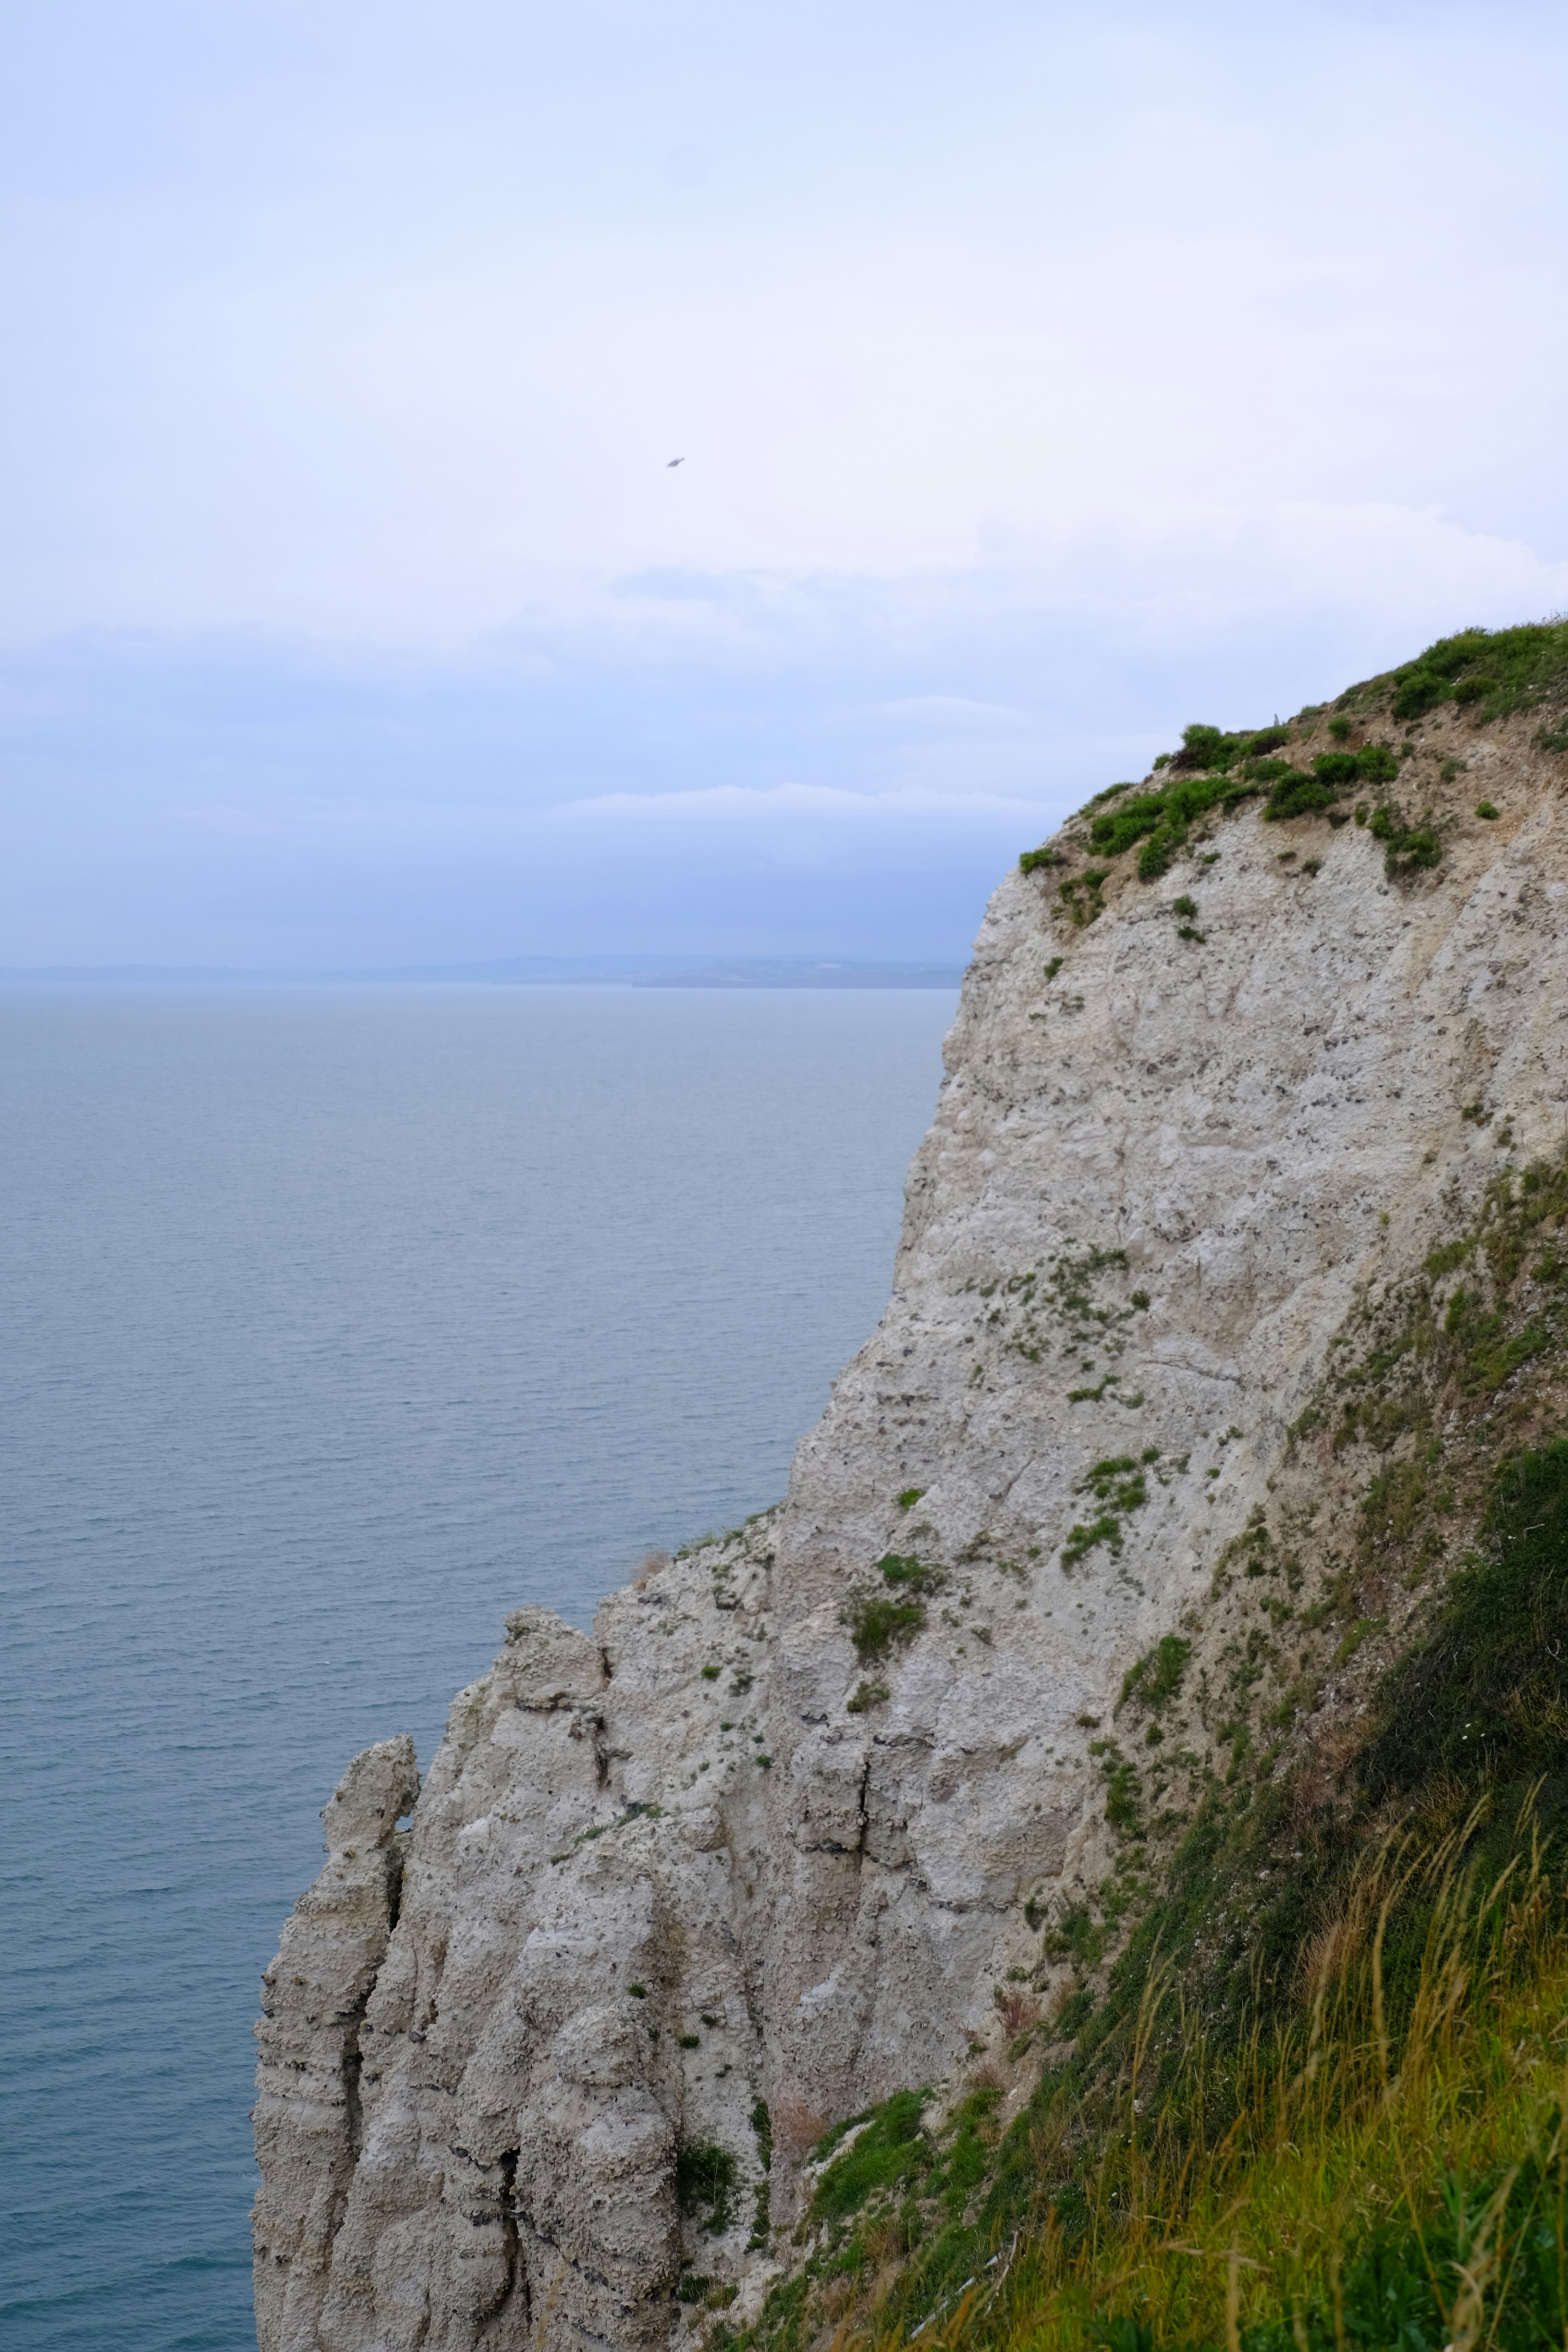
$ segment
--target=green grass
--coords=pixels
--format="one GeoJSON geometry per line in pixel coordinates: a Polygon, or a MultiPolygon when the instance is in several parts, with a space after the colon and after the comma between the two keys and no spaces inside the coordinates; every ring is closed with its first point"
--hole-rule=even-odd
{"type": "Polygon", "coordinates": [[[885,1582],[891,1587],[908,1589],[920,1594],[937,1590],[942,1580],[941,1572],[911,1555],[900,1555],[889,1552],[881,1558],[876,1565],[885,1582]]]}
{"type": "Polygon", "coordinates": [[[929,2168],[934,2152],[921,2130],[921,2113],[927,2094],[908,2090],[893,2096],[858,2136],[848,2150],[823,2172],[814,2195],[812,2211],[816,2218],[841,2219],[860,2210],[872,2191],[903,2182],[929,2168]]]}
{"type": "Polygon", "coordinates": [[[1399,721],[1413,722],[1447,700],[1471,711],[1481,723],[1568,693],[1568,620],[1552,621],[1497,631],[1472,628],[1436,641],[1419,656],[1388,676],[1354,689],[1342,701],[1353,703],[1392,686],[1392,715],[1399,721]]]}
{"type": "MultiPolygon", "coordinates": [[[[1215,810],[1229,814],[1249,797],[1264,796],[1263,817],[1271,823],[1321,815],[1336,825],[1348,820],[1338,805],[1358,783],[1373,785],[1384,798],[1375,814],[1362,805],[1354,814],[1384,845],[1389,876],[1406,877],[1440,862],[1442,839],[1431,824],[1408,824],[1387,796],[1400,772],[1400,755],[1389,744],[1373,741],[1349,748],[1359,725],[1382,713],[1408,727],[1447,702],[1480,723],[1568,698],[1568,619],[1495,631],[1470,629],[1440,640],[1402,667],[1348,689],[1328,728],[1337,748],[1315,754],[1304,769],[1280,755],[1293,740],[1290,726],[1230,732],[1205,723],[1186,728],[1180,751],[1157,760],[1148,785],[1118,784],[1095,796],[1083,811],[1090,852],[1114,860],[1136,849],[1136,871],[1144,882],[1159,878],[1188,844],[1193,827],[1215,810]]],[[[1103,887],[1110,870],[1089,870],[1061,883],[1058,895],[1076,926],[1090,924],[1104,908],[1103,887]]],[[[1047,845],[1020,856],[1024,873],[1068,863],[1067,853],[1047,845]]],[[[1545,724],[1535,735],[1537,746],[1553,754],[1568,750],[1568,728],[1545,724]]],[[[1310,705],[1294,724],[1310,734],[1323,708],[1310,705]]],[[[1444,767],[1445,782],[1460,771],[1452,761],[1444,767]]]]}
{"type": "Polygon", "coordinates": [[[1121,1705],[1135,1699],[1144,1709],[1156,1714],[1178,1696],[1192,1652],[1192,1643],[1177,1634],[1165,1634],[1124,1676],[1120,1697],[1121,1705]]]}
{"type": "Polygon", "coordinates": [[[1054,2070],[1024,2118],[1001,2134],[984,2113],[968,2124],[967,2179],[952,2158],[942,2179],[963,2188],[858,2340],[889,2347],[910,2341],[1040,2352],[1094,2345],[1245,2352],[1437,2352],[1447,2344],[1508,2352],[1562,2342],[1568,2312],[1568,2160],[1561,2022],[1568,2002],[1568,1935],[1523,1822],[1505,1883],[1475,1867],[1461,1832],[1423,1843],[1386,1837],[1363,1853],[1338,1909],[1298,1957],[1288,2010],[1216,2035],[1158,1967],[1146,1979],[1118,2071],[1095,2084],[1072,2068],[1054,2070]],[[1403,1989],[1388,1969],[1388,1922],[1414,1889],[1424,1931],[1416,1964],[1403,1989]],[[1007,2263],[999,2281],[984,2276],[994,2255],[1007,2263]]]}
{"type": "Polygon", "coordinates": [[[851,1603],[846,1618],[857,1655],[862,1664],[882,1661],[894,1647],[901,1646],[913,1639],[927,1621],[925,1606],[920,1600],[904,1601],[874,1594],[851,1603]]]}

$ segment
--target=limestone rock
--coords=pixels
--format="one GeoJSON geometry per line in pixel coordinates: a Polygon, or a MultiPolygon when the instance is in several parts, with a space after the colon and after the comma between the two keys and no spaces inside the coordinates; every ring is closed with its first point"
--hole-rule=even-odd
{"type": "Polygon", "coordinates": [[[1285,855],[1301,836],[1244,808],[1191,846],[1203,860],[1149,886],[1119,875],[1098,920],[1076,927],[1047,873],[1007,877],[988,908],[951,1036],[936,1118],[912,1165],[891,1304],[799,1452],[781,1509],[610,1596],[587,1637],[540,1608],[516,1612],[491,1671],[458,1697],[401,1851],[395,1827],[416,1785],[406,1740],[356,1759],[327,1812],[329,1857],[268,1975],[258,2102],[258,2316],[261,2352],[492,2352],[679,2343],[682,2272],[738,2286],[748,2312],[793,2211],[801,2136],[900,2086],[947,2080],[996,2028],[995,1987],[1041,1962],[1040,1927],[1107,1865],[1105,1794],[1089,1749],[1131,1664],[1178,1622],[1205,1654],[1204,1603],[1221,1549],[1264,1499],[1297,1417],[1358,1298],[1406,1275],[1500,1163],[1562,1148],[1568,1093],[1568,857],[1560,773],[1512,721],[1471,752],[1505,818],[1478,824],[1457,797],[1442,866],[1400,882],[1362,828],[1312,828],[1315,873],[1285,855]],[[1196,938],[1177,936],[1182,893],[1200,898],[1196,938]]]}

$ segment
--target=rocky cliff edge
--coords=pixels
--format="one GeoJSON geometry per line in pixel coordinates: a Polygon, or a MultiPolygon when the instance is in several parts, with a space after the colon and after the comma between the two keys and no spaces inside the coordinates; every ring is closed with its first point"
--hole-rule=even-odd
{"type": "MultiPolygon", "coordinates": [[[[423,1788],[405,1738],[356,1758],[325,1812],[329,1862],[287,1926],[258,2027],[257,2307],[261,2352],[457,2352],[680,2346],[711,2323],[743,2326],[791,2259],[804,2155],[826,2126],[909,2084],[951,2098],[978,2061],[1020,2102],[1036,2062],[1016,2049],[1071,1978],[1055,1927],[1096,1908],[1112,1928],[1131,1814],[1146,1844],[1221,1768],[1265,1703],[1286,1748],[1357,1704],[1355,1643],[1244,1624],[1226,1566],[1283,1517],[1328,1536],[1354,1503],[1355,1451],[1303,1437],[1341,1348],[1516,1168],[1561,1157],[1568,1097],[1568,743],[1529,705],[1479,714],[1449,693],[1397,717],[1405,671],[1251,741],[1199,730],[1170,769],[1102,796],[994,893],[963,988],[933,1124],[912,1165],[891,1302],[796,1457],[785,1504],[610,1596],[586,1635],[537,1607],[516,1612],[490,1672],[459,1696],[423,1788]],[[1169,1668],[1194,1703],[1125,1756],[1127,1699],[1169,1668]],[[1210,1703],[1243,1654],[1250,1708],[1210,1703]]],[[[1400,1601],[1373,1629],[1368,1656],[1396,1637],[1400,1601]]]]}

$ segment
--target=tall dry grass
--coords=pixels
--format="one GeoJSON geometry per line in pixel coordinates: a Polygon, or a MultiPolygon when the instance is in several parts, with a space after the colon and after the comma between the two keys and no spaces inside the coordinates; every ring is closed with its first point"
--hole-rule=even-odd
{"type": "Polygon", "coordinates": [[[1073,2180],[949,2308],[871,2330],[880,2352],[918,2334],[919,2345],[1039,2352],[1099,2341],[1122,2352],[1181,2346],[1341,2352],[1373,2344],[1469,2352],[1563,2341],[1568,2273],[1568,1908],[1547,1877],[1528,1803],[1507,1866],[1483,1874],[1471,1850],[1483,1809],[1435,1843],[1396,1834],[1358,1861],[1336,1913],[1300,1952],[1296,2001],[1220,2045],[1188,2013],[1157,1963],[1146,1984],[1129,2058],[1095,2118],[1060,2108],[1037,2128],[1033,2154],[1041,2182],[1073,2180]]]}

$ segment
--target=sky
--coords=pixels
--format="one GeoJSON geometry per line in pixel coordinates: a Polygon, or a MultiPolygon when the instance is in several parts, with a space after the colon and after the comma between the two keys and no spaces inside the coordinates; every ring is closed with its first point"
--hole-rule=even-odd
{"type": "Polygon", "coordinates": [[[1004,867],[1093,792],[1144,769],[1194,719],[1243,726],[1323,698],[1457,626],[1531,619],[1568,607],[1568,180],[1563,163],[1568,15],[1555,0],[1276,0],[1276,5],[893,0],[0,0],[0,964],[398,965],[616,950],[961,959],[1004,867]]]}

